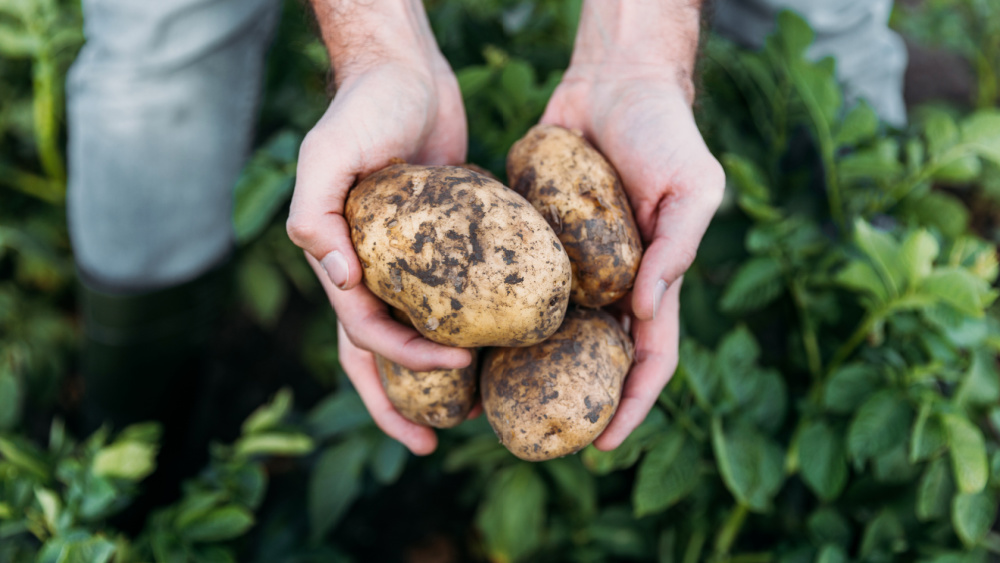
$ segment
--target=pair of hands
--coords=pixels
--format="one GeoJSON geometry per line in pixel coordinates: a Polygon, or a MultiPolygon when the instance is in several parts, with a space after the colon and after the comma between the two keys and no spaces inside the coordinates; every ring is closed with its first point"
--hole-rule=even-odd
{"type": "MultiPolygon", "coordinates": [[[[353,249],[343,212],[347,193],[355,181],[387,165],[391,157],[426,165],[458,164],[466,161],[467,129],[461,95],[452,70],[436,49],[423,66],[388,60],[343,78],[332,104],[302,144],[288,226],[289,237],[304,250],[338,315],[338,338],[341,363],[379,428],[418,455],[430,454],[438,445],[434,431],[404,419],[390,404],[377,375],[373,352],[414,370],[464,367],[472,360],[469,351],[436,344],[390,318],[388,308],[361,283],[362,267],[353,249]]],[[[632,293],[617,304],[635,342],[636,354],[617,413],[594,445],[601,450],[614,449],[642,422],[676,368],[678,357],[680,278],[694,259],[699,242],[725,191],[723,170],[703,142],[692,115],[690,89],[666,66],[573,62],[550,100],[541,121],[581,131],[619,171],[646,248],[632,293]]]]}

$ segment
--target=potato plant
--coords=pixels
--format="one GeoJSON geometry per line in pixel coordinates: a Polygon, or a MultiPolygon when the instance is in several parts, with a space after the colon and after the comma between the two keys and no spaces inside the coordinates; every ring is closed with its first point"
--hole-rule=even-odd
{"type": "MultiPolygon", "coordinates": [[[[683,283],[681,366],[644,423],[613,453],[593,450],[540,463],[521,462],[500,444],[484,417],[441,432],[436,454],[416,459],[377,429],[339,369],[333,324],[312,273],[282,230],[300,138],[324,108],[325,59],[296,2],[288,3],[270,69],[257,148],[238,185],[234,223],[241,245],[236,266],[240,313],[278,341],[294,320],[305,365],[325,395],[278,394],[212,449],[208,466],[184,485],[179,500],[154,509],[136,532],[125,532],[119,522],[153,470],[160,443],[158,427],[146,424],[74,439],[60,420],[73,389],[73,276],[61,207],[61,104],[56,89],[80,37],[76,5],[45,0],[0,0],[0,327],[0,561],[358,561],[400,559],[427,545],[446,545],[456,560],[525,561],[989,561],[1000,553],[996,519],[1000,487],[1000,325],[995,307],[997,172],[1000,168],[1000,113],[988,103],[988,76],[973,114],[952,107],[917,108],[905,130],[888,129],[865,104],[846,105],[833,75],[834,61],[807,62],[802,56],[812,37],[806,25],[789,13],[761,53],[748,53],[714,37],[706,41],[697,111],[702,132],[728,172],[728,195],[683,283]],[[295,302],[308,304],[313,318],[296,313],[295,302]]],[[[427,3],[442,49],[456,67],[470,119],[470,158],[502,178],[507,149],[536,122],[568,59],[579,1],[435,0],[427,3]]],[[[972,45],[988,45],[984,23],[967,29],[972,45]]],[[[906,12],[899,13],[900,27],[923,25],[906,12]]]]}

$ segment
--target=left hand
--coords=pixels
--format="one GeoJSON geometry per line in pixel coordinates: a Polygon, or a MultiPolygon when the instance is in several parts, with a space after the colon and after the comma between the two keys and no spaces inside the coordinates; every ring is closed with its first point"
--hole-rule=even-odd
{"type": "Polygon", "coordinates": [[[600,450],[613,450],[643,421],[678,364],[679,322],[679,298],[682,276],[694,259],[699,243],[723,196],[725,183],[724,170],[706,146],[698,130],[691,110],[690,89],[668,66],[585,63],[571,66],[550,101],[540,122],[578,130],[603,153],[620,174],[646,248],[631,295],[618,304],[630,318],[631,331],[635,344],[635,361],[626,380],[618,411],[595,445],[600,450]]]}

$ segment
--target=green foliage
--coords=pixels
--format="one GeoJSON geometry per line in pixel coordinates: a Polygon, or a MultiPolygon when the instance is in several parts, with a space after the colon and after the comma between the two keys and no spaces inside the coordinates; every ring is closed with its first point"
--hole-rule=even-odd
{"type": "MultiPolygon", "coordinates": [[[[286,390],[248,416],[231,445],[213,445],[210,461],[174,503],[156,509],[139,534],[125,535],[110,522],[131,504],[156,463],[160,431],[153,425],[139,425],[75,442],[54,419],[46,448],[29,438],[28,413],[54,402],[76,337],[68,290],[73,278],[60,203],[64,184],[59,128],[59,78],[80,39],[77,9],[52,0],[0,0],[0,186],[0,231],[0,561],[348,561],[358,530],[384,530],[386,497],[396,502],[446,481],[444,505],[471,557],[498,561],[885,561],[982,561],[1000,551],[1000,536],[993,529],[1000,498],[999,324],[994,305],[998,269],[994,233],[971,229],[982,222],[968,195],[988,191],[1000,164],[1000,114],[989,108],[991,67],[978,65],[980,110],[968,115],[940,107],[920,109],[905,132],[887,129],[866,103],[845,107],[831,60],[809,63],[803,56],[814,36],[805,23],[788,12],[761,52],[747,52],[714,37],[707,40],[698,122],[727,173],[730,196],[707,233],[702,253],[684,280],[679,370],[641,426],[614,452],[587,448],[578,455],[533,465],[506,452],[482,418],[439,433],[439,452],[417,460],[378,429],[340,371],[333,324],[312,272],[283,230],[300,138],[324,109],[326,60],[294,3],[289,2],[269,73],[259,143],[236,187],[233,225],[238,238],[237,285],[240,307],[262,328],[273,331],[294,299],[309,301],[316,312],[302,335],[303,362],[329,392],[307,412],[296,411],[286,390]],[[269,484],[285,470],[301,485],[268,498],[269,484]]],[[[438,41],[457,72],[470,124],[470,159],[502,175],[506,150],[538,119],[569,58],[580,1],[436,0],[427,3],[438,41]]],[[[896,19],[926,39],[944,29],[960,53],[997,61],[992,42],[975,51],[967,43],[983,37],[995,8],[983,0],[930,1],[928,11],[896,19]],[[955,23],[972,14],[982,20],[960,38],[955,23]],[[944,5],[963,7],[949,16],[944,5]]]]}

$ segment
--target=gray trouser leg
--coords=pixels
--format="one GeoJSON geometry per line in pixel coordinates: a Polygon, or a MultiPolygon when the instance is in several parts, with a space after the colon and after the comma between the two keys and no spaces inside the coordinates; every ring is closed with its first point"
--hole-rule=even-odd
{"type": "Polygon", "coordinates": [[[83,0],[87,42],[73,66],[67,82],[69,149],[68,221],[78,267],[88,283],[110,291],[145,291],[181,283],[209,270],[229,253],[234,242],[231,220],[232,188],[248,153],[263,70],[264,56],[280,5],[276,0],[83,0]]]}
{"type": "Polygon", "coordinates": [[[903,79],[907,58],[904,42],[887,26],[893,0],[715,0],[713,24],[720,33],[740,43],[757,48],[763,45],[765,37],[773,30],[778,12],[784,9],[792,10],[802,16],[816,32],[816,38],[807,55],[816,60],[832,55],[837,60],[837,75],[844,88],[848,103],[861,99],[868,101],[884,121],[897,126],[906,124],[906,113],[902,95],[903,79]]]}

